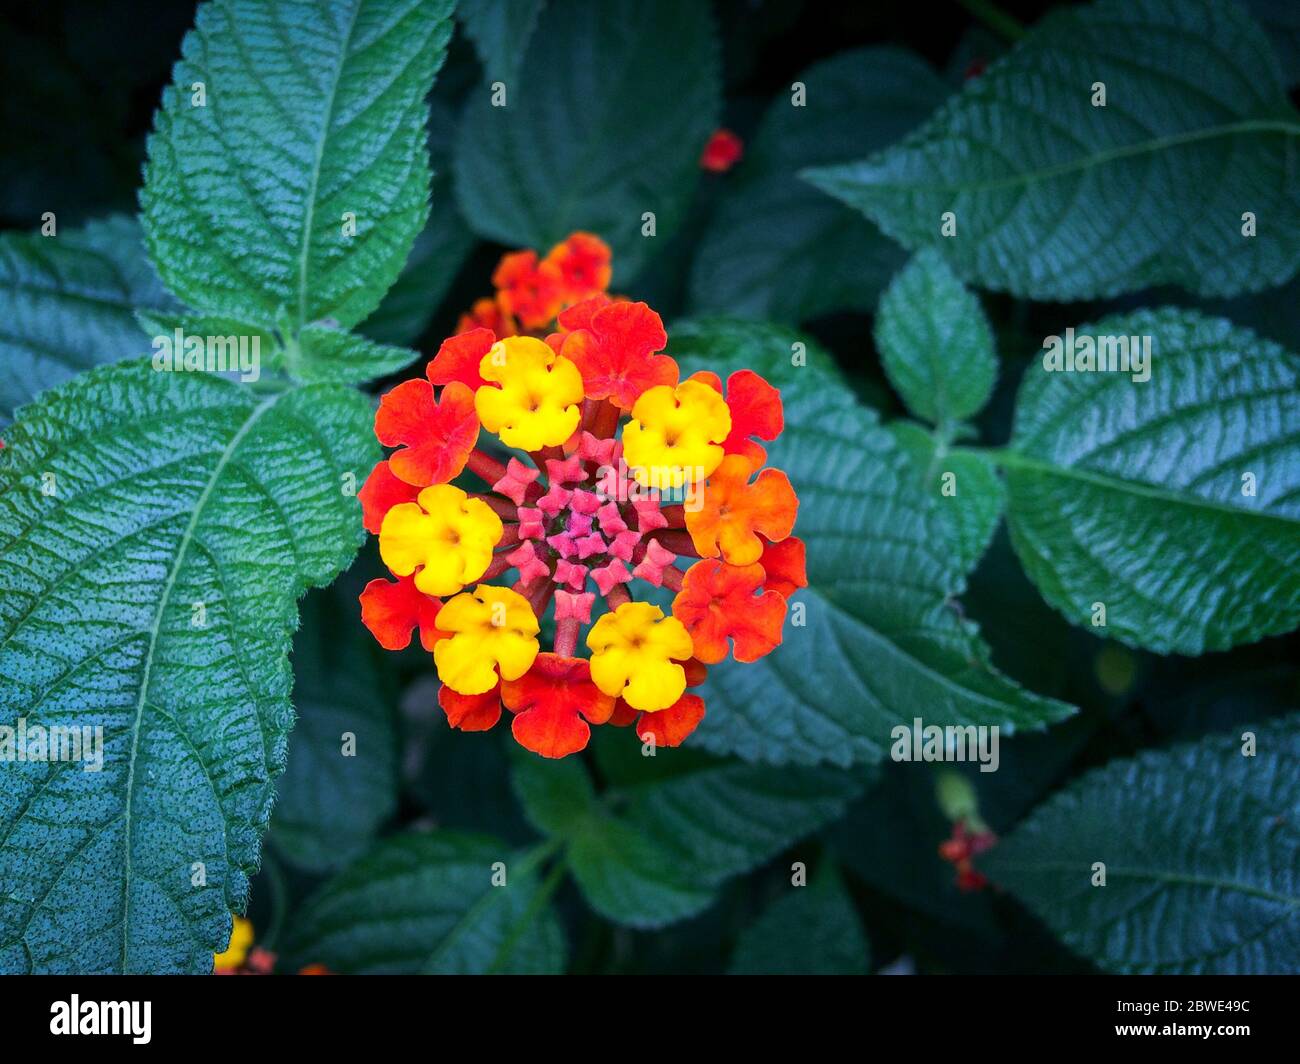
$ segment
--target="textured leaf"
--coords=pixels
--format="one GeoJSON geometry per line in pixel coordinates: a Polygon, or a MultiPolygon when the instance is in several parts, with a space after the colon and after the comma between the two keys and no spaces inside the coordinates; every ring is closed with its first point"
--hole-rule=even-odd
{"type": "Polygon", "coordinates": [[[453,195],[450,171],[450,149],[454,126],[450,110],[438,101],[432,101],[430,117],[430,150],[434,173],[430,216],[424,228],[417,237],[401,273],[377,310],[364,321],[362,332],[379,342],[402,345],[413,345],[427,327],[474,243],[474,239],[461,217],[453,195]]]}
{"type": "Polygon", "coordinates": [[[367,400],[352,391],[325,385],[263,395],[204,374],[155,373],[147,360],[100,368],[66,383],[26,408],[0,455],[0,722],[5,725],[103,727],[103,770],[88,771],[75,761],[8,763],[0,796],[0,971],[122,972],[207,971],[230,931],[230,910],[243,908],[292,722],[288,649],[302,590],[329,582],[348,562],[362,539],[359,506],[339,488],[346,473],[361,479],[376,458],[367,400]]]}
{"type": "Polygon", "coordinates": [[[879,291],[905,260],[905,254],[872,224],[809,186],[796,175],[802,167],[845,162],[888,146],[921,123],[946,97],[950,90],[926,62],[911,53],[893,48],[867,48],[844,53],[818,63],[798,77],[806,86],[805,106],[793,107],[789,91],[779,92],[737,170],[726,177],[725,193],[709,223],[692,268],[691,293],[693,308],[794,324],[837,309],[872,310],[879,291]]]}
{"type": "Polygon", "coordinates": [[[1025,902],[1068,946],[1107,969],[1127,973],[1231,974],[1300,972],[1300,717],[1290,716],[1255,729],[1257,754],[1243,757],[1241,735],[1218,736],[1112,763],[1089,773],[1037,810],[979,862],[995,881],[1025,902]],[[1094,862],[1105,863],[1106,886],[1093,886],[1094,862]]]}
{"type": "Polygon", "coordinates": [[[860,921],[838,873],[833,867],[820,869],[810,884],[804,887],[789,887],[740,937],[729,968],[730,974],[753,975],[858,975],[867,973],[869,965],[868,945],[860,921]]]}
{"type": "Polygon", "coordinates": [[[347,328],[371,313],[398,275],[428,214],[430,175],[425,133],[428,111],[425,100],[451,31],[451,0],[215,0],[201,6],[155,120],[142,196],[145,230],[153,259],[168,286],[195,309],[272,325],[284,310],[294,328],[326,317],[347,328]],[[207,102],[193,106],[194,84],[203,83],[207,102]],[[356,235],[344,236],[346,213],[355,214],[356,235]]]}
{"type": "Polygon", "coordinates": [[[135,308],[165,308],[173,305],[148,261],[138,223],[124,216],[112,216],[77,230],[64,231],[55,237],[10,233],[0,235],[0,429],[11,422],[15,409],[43,391],[92,366],[148,353],[150,341],[133,317],[135,308]]]}
{"type": "Polygon", "coordinates": [[[482,87],[465,108],[455,160],[456,193],[468,223],[479,235],[511,245],[546,250],[575,230],[592,231],[612,245],[617,284],[635,276],[649,252],[681,223],[698,176],[699,153],[718,123],[720,87],[718,50],[708,6],[685,0],[670,0],[650,5],[631,0],[610,0],[596,5],[579,0],[553,0],[544,11],[515,84],[508,86],[506,106],[492,107],[488,87],[482,87]],[[648,211],[656,215],[656,238],[642,237],[642,214],[648,211]]]}
{"type": "Polygon", "coordinates": [[[290,365],[297,379],[310,382],[358,383],[401,370],[419,357],[417,352],[408,348],[383,345],[359,335],[320,325],[308,325],[301,330],[298,339],[298,358],[290,365]]]}
{"type": "Polygon", "coordinates": [[[963,572],[970,572],[985,554],[1000,521],[1005,507],[1006,493],[993,461],[983,453],[941,447],[933,434],[915,423],[898,421],[888,426],[898,443],[909,455],[923,492],[935,502],[934,508],[938,522],[944,529],[943,540],[957,555],[958,563],[963,572]],[[948,482],[954,494],[944,493],[948,482]],[[945,481],[947,473],[953,475],[950,482],[945,481]]]}
{"type": "Polygon", "coordinates": [[[707,321],[675,325],[669,349],[690,372],[707,366],[723,375],[742,366],[756,370],[782,390],[786,431],[769,450],[769,464],[788,472],[800,501],[795,533],[806,541],[810,586],[791,598],[806,610],[806,625],[786,623],[783,646],[754,664],[726,662],[711,669],[703,692],[709,710],[693,741],[713,750],[776,763],[875,762],[884,758],[893,727],[922,713],[927,723],[1000,725],[1004,731],[1038,729],[1071,713],[1069,706],[1028,693],[994,669],[975,625],[962,618],[953,601],[966,587],[963,557],[949,545],[949,527],[919,485],[908,455],[868,409],[859,405],[816,349],[810,349],[807,366],[791,366],[791,346],[798,334],[751,323],[707,321]]]}
{"type": "Polygon", "coordinates": [[[289,969],[318,962],[341,974],[550,974],[563,972],[566,949],[561,929],[541,894],[530,859],[514,857],[506,844],[486,836],[444,832],[401,835],[380,843],[315,893],[295,916],[284,948],[289,969]],[[493,886],[494,863],[506,864],[506,885],[493,886]]]}
{"type": "MultiPolygon", "coordinates": [[[[823,770],[792,769],[779,773],[747,765],[710,762],[689,771],[618,788],[596,799],[583,764],[573,759],[553,763],[528,758],[516,764],[515,787],[531,820],[539,829],[566,839],[569,869],[592,907],[611,920],[639,928],[656,928],[698,913],[712,903],[722,882],[755,868],[801,838],[837,817],[860,788],[860,782],[849,774],[823,770]]],[[[669,761],[681,752],[660,751],[655,760],[669,761]]]]}
{"type": "Polygon", "coordinates": [[[1006,454],[1009,526],[1017,555],[1046,600],[1076,624],[1090,625],[1095,602],[1106,605],[1106,626],[1094,632],[1155,651],[1199,654],[1287,631],[1300,623],[1300,392],[1300,359],[1245,329],[1190,311],[1166,309],[1110,318],[1076,331],[1076,337],[1151,337],[1150,379],[1143,382],[1119,372],[1050,372],[1031,364],[1019,393],[1011,451],[1006,454]],[[1244,495],[1246,473],[1254,475],[1256,494],[1244,495]]]}
{"type": "Polygon", "coordinates": [[[812,184],[856,207],[909,249],[936,245],[961,276],[987,287],[1034,299],[1066,300],[1099,297],[1171,282],[1203,295],[1229,295],[1282,283],[1300,268],[1300,184],[1295,178],[1300,139],[1300,116],[1289,106],[1276,58],[1261,30],[1238,4],[1206,0],[1103,0],[1050,14],[1028,37],[900,144],[864,161],[805,172],[812,184]],[[941,215],[956,215],[956,236],[941,237],[941,215]],[[1256,214],[1258,235],[1242,236],[1245,211],[1256,214]],[[1093,85],[1105,83],[1106,107],[1092,106],[1093,85]]]}
{"type": "Polygon", "coordinates": [[[487,81],[513,82],[526,49],[545,4],[545,0],[460,0],[457,15],[466,35],[474,42],[487,81]]]}
{"type": "Polygon", "coordinates": [[[293,640],[294,702],[298,717],[288,753],[286,769],[278,784],[271,836],[277,850],[299,868],[320,872],[337,869],[364,851],[380,827],[396,810],[398,785],[398,739],[395,709],[377,671],[356,612],[356,595],[325,593],[308,597],[303,606],[303,625],[293,640]],[[345,736],[352,736],[352,752],[344,752],[345,736]]]}
{"type": "Polygon", "coordinates": [[[979,413],[992,393],[998,370],[992,331],[976,296],[963,286],[937,251],[930,249],[918,253],[894,279],[882,296],[875,324],[875,338],[886,374],[913,414],[944,428],[979,413]]]}

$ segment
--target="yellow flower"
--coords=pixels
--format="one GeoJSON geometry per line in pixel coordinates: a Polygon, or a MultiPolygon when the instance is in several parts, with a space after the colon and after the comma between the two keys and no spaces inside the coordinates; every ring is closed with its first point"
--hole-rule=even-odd
{"type": "Polygon", "coordinates": [[[724,455],[722,443],[731,431],[731,413],[720,393],[701,381],[688,380],[676,386],[661,385],[650,388],[638,398],[631,411],[632,419],[623,431],[624,457],[639,484],[663,488],[676,488],[708,477],[720,464],[724,455]]]}
{"type": "Polygon", "coordinates": [[[214,968],[218,971],[229,971],[238,969],[244,964],[248,952],[254,941],[254,930],[250,921],[237,915],[233,919],[233,928],[226,951],[214,955],[214,968]]]}
{"type": "Polygon", "coordinates": [[[502,521],[482,500],[469,498],[464,490],[445,484],[426,488],[419,493],[416,503],[402,503],[392,507],[384,517],[380,532],[380,552],[383,561],[396,576],[407,576],[419,569],[414,581],[417,589],[429,595],[442,596],[454,594],[483,575],[492,560],[493,549],[502,536],[502,521]]]}
{"type": "Polygon", "coordinates": [[[546,343],[533,337],[515,336],[498,341],[481,360],[479,371],[484,380],[494,382],[479,387],[475,394],[475,409],[482,424],[488,431],[496,433],[507,446],[533,451],[564,443],[577,429],[584,392],[582,377],[573,362],[556,354],[546,343]]]}
{"type": "Polygon", "coordinates": [[[684,668],[675,662],[690,659],[693,651],[692,640],[684,625],[674,617],[665,617],[661,608],[645,602],[626,602],[598,619],[587,636],[587,645],[592,651],[590,668],[592,679],[600,690],[611,697],[621,696],[634,709],[649,712],[659,711],[673,705],[685,692],[686,680],[684,668]]]}
{"type": "Polygon", "coordinates": [[[438,629],[454,634],[438,641],[434,648],[435,662],[440,679],[450,689],[462,695],[482,694],[492,689],[499,678],[509,681],[518,679],[531,667],[538,653],[539,622],[527,600],[512,589],[483,584],[470,593],[459,594],[445,603],[437,616],[438,629]]]}

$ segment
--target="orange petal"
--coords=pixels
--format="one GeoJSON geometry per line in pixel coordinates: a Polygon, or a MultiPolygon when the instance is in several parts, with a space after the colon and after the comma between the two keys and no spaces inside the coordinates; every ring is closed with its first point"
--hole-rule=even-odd
{"type": "Polygon", "coordinates": [[[445,385],[459,381],[472,391],[486,383],[479,372],[481,361],[496,341],[497,335],[491,328],[475,328],[445,340],[426,370],[427,380],[436,385],[445,385]]]}
{"type": "Polygon", "coordinates": [[[364,528],[373,534],[378,535],[385,515],[392,507],[401,503],[415,501],[421,486],[411,485],[393,475],[387,461],[380,461],[373,469],[357,495],[362,506],[364,528]]]}
{"type": "Polygon", "coordinates": [[[540,653],[527,673],[517,680],[502,682],[501,691],[502,701],[516,716],[512,724],[512,731],[517,741],[526,748],[545,757],[558,758],[584,749],[589,741],[590,729],[587,722],[603,724],[613,715],[615,699],[601,692],[591,680],[588,662],[584,659],[563,656],[552,653],[540,653]]]}
{"type": "Polygon", "coordinates": [[[479,423],[474,404],[474,394],[464,383],[454,382],[445,386],[440,400],[435,401],[432,386],[428,381],[416,379],[404,382],[382,396],[375,420],[375,431],[380,442],[386,446],[400,446],[388,460],[391,473],[405,482],[422,487],[447,483],[462,471],[478,437],[479,423]]]}
{"type": "Polygon", "coordinates": [[[440,600],[419,591],[415,586],[413,576],[400,577],[395,583],[380,578],[369,582],[359,597],[363,623],[380,644],[387,650],[401,650],[409,645],[413,629],[419,627],[421,643],[426,650],[431,651],[438,640],[451,634],[437,629],[436,621],[441,605],[440,600]]]}
{"type": "Polygon", "coordinates": [[[438,699],[450,726],[465,731],[485,731],[491,729],[501,717],[501,702],[498,686],[478,695],[463,695],[444,685],[439,690],[438,699]]]}
{"type": "Polygon", "coordinates": [[[709,558],[696,563],[685,575],[682,589],[673,601],[673,615],[685,625],[692,638],[696,657],[707,665],[723,661],[728,651],[728,639],[732,641],[735,660],[743,662],[754,661],[772,651],[781,641],[786,608],[785,600],[774,591],[760,591],[765,575],[761,565],[735,566],[709,558]]]}
{"type": "Polygon", "coordinates": [[[568,333],[563,340],[560,353],[575,363],[582,374],[586,397],[592,399],[610,399],[623,409],[630,409],[644,391],[657,385],[677,386],[679,374],[676,362],[667,355],[655,354],[666,346],[667,338],[660,316],[644,303],[612,302],[594,310],[584,326],[568,333]]]}
{"type": "Polygon", "coordinates": [[[701,557],[714,558],[720,555],[730,563],[743,566],[757,562],[764,551],[760,533],[773,543],[783,540],[792,532],[799,503],[786,474],[776,469],[764,469],[753,483],[748,482],[755,466],[744,455],[734,454],[725,457],[719,467],[709,478],[700,508],[685,512],[686,526],[701,557]]]}
{"type": "Polygon", "coordinates": [[[677,747],[694,731],[705,715],[705,706],[702,697],[690,693],[682,695],[677,702],[661,711],[643,714],[637,724],[637,734],[644,742],[653,734],[656,747],[677,747]]]}
{"type": "Polygon", "coordinates": [[[771,590],[787,598],[799,589],[808,586],[806,571],[806,550],[804,542],[797,537],[792,536],[777,543],[764,540],[763,552],[759,563],[765,571],[764,590],[771,590]]]}

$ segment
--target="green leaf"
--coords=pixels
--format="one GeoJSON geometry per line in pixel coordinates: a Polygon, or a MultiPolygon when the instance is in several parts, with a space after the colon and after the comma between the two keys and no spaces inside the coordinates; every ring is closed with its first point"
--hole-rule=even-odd
{"type": "Polygon", "coordinates": [[[1091,630],[1160,653],[1200,654],[1292,630],[1300,621],[1300,457],[1295,434],[1300,421],[1300,359],[1232,323],[1185,310],[1164,309],[1114,317],[1074,331],[1076,351],[1082,337],[1150,339],[1149,381],[1135,381],[1125,372],[1049,372],[1031,365],[1018,396],[1012,450],[1004,453],[1011,539],[1026,571],[1047,601],[1075,624],[1092,625],[1095,602],[1106,605],[1105,625],[1091,630]]]}
{"type": "Polygon", "coordinates": [[[1217,736],[1115,762],[1090,772],[1032,813],[1015,831],[979,861],[996,882],[1024,901],[1069,947],[1105,968],[1122,973],[1271,974],[1300,971],[1300,745],[1300,717],[1290,716],[1254,729],[1257,753],[1245,757],[1240,735],[1217,736]],[[1105,864],[1105,886],[1092,886],[1096,861],[1105,864]]]}
{"type": "Polygon", "coordinates": [[[788,888],[740,937],[729,968],[729,974],[752,975],[865,975],[870,967],[867,941],[857,914],[836,869],[830,865],[820,869],[809,886],[788,888]]]}
{"type": "Polygon", "coordinates": [[[355,596],[334,592],[312,595],[303,604],[303,625],[293,640],[294,701],[298,716],[283,776],[279,780],[271,836],[277,850],[297,867],[315,872],[333,871],[363,852],[396,809],[398,786],[398,725],[394,705],[381,679],[358,617],[355,596]]]}
{"type": "Polygon", "coordinates": [[[466,35],[473,41],[488,82],[504,81],[508,84],[514,81],[530,38],[535,30],[546,0],[461,0],[456,13],[466,35]]]}
{"type": "Polygon", "coordinates": [[[652,249],[674,231],[683,218],[697,180],[699,154],[718,123],[720,90],[718,47],[708,6],[686,0],[668,0],[652,5],[626,0],[590,4],[579,0],[557,0],[546,7],[516,82],[507,86],[506,106],[492,106],[489,87],[483,86],[465,107],[455,160],[456,193],[468,223],[481,237],[544,251],[576,230],[591,231],[612,245],[616,280],[621,284],[634,277],[652,249]],[[642,236],[644,212],[655,214],[656,237],[642,236]]]}
{"type": "Polygon", "coordinates": [[[17,408],[45,390],[94,365],[142,355],[149,350],[149,339],[132,316],[136,308],[166,308],[174,306],[148,261],[138,224],[129,217],[117,215],[56,236],[10,233],[0,235],[0,375],[0,429],[9,424],[17,408]]]}
{"type": "Polygon", "coordinates": [[[405,834],[383,841],[315,893],[293,917],[284,951],[288,970],[318,962],[341,974],[556,974],[564,970],[566,948],[562,932],[535,875],[536,859],[516,856],[505,843],[485,836],[442,831],[426,834],[405,834]],[[493,886],[494,864],[505,865],[506,884],[493,886]]]}
{"type": "Polygon", "coordinates": [[[453,196],[450,172],[450,154],[454,123],[450,110],[436,99],[431,103],[430,124],[430,150],[433,167],[432,205],[428,222],[415,240],[404,268],[376,311],[365,320],[361,330],[374,340],[387,344],[413,345],[428,326],[474,244],[474,239],[461,217],[453,196]]]}
{"type": "Polygon", "coordinates": [[[155,120],[141,200],[150,252],[166,284],[195,309],[271,325],[285,312],[294,328],[325,318],[347,329],[370,315],[399,273],[428,214],[430,174],[426,144],[427,96],[450,34],[452,0],[270,0],[215,0],[201,6],[155,120]],[[356,235],[344,235],[348,215],[355,215],[356,235]],[[203,83],[204,104],[195,106],[196,83],[203,83]]]}
{"type": "Polygon", "coordinates": [[[1300,84],[1300,10],[1292,0],[1245,0],[1246,6],[1268,34],[1280,61],[1285,82],[1289,86],[1300,84]]]}
{"type": "Polygon", "coordinates": [[[1108,296],[1161,283],[1174,283],[1202,295],[1230,295],[1283,283],[1300,268],[1300,184],[1294,180],[1300,118],[1288,103],[1279,67],[1262,32],[1239,5],[1205,0],[1104,0],[1050,14],[1029,36],[900,144],[863,161],[804,172],[814,185],[857,208],[909,249],[937,246],[961,276],[982,286],[1040,300],[1071,300],[1108,296]],[[940,224],[947,211],[955,215],[956,233],[944,239],[940,224]],[[1243,213],[1256,216],[1257,236],[1243,236],[1243,213]],[[1106,106],[1092,106],[1097,83],[1105,85],[1106,106]]]}
{"type": "MultiPolygon", "coordinates": [[[[608,919],[637,928],[656,928],[699,913],[715,900],[718,887],[727,879],[748,872],[839,815],[861,786],[849,773],[794,768],[777,774],[766,768],[712,761],[683,774],[669,771],[662,778],[620,787],[596,798],[584,765],[576,758],[552,763],[529,757],[518,762],[514,773],[515,787],[531,821],[543,831],[566,840],[568,866],[589,904],[608,919]]],[[[685,752],[660,750],[655,759],[669,762],[685,752]]]]}
{"type": "Polygon", "coordinates": [[[420,356],[409,348],[383,345],[359,335],[323,325],[308,325],[301,330],[298,337],[299,357],[291,366],[297,379],[310,382],[359,383],[403,369],[420,356]]]}
{"type": "Polygon", "coordinates": [[[973,570],[988,548],[1005,509],[1006,493],[993,461],[983,453],[949,448],[938,441],[932,433],[916,423],[897,421],[888,425],[896,441],[908,453],[921,490],[934,501],[937,522],[944,530],[942,539],[956,554],[959,568],[965,573],[973,570]]]}
{"type": "Polygon", "coordinates": [[[301,592],[333,580],[363,539],[358,502],[340,488],[348,474],[360,481],[377,457],[366,398],[346,389],[323,385],[264,395],[205,374],[156,373],[147,360],[102,367],[67,382],[24,409],[0,456],[0,724],[103,728],[103,764],[96,772],[70,760],[6,764],[0,798],[0,971],[123,972],[205,972],[230,933],[230,910],[243,909],[292,721],[288,652],[301,592]]]}
{"type": "Polygon", "coordinates": [[[793,324],[839,309],[873,310],[877,294],[904,261],[904,253],[871,223],[817,192],[796,175],[801,167],[845,162],[888,146],[923,121],[948,96],[949,88],[923,59],[896,48],[866,48],[840,54],[817,64],[799,76],[807,91],[804,105],[794,107],[789,90],[783,89],[770,107],[739,168],[725,177],[724,194],[706,229],[691,271],[692,308],[793,324]]]}
{"type": "Polygon", "coordinates": [[[929,248],[917,254],[893,280],[882,297],[875,325],[875,338],[886,374],[912,413],[946,430],[955,423],[979,413],[992,394],[998,367],[991,328],[976,296],[964,287],[938,252],[929,248]]]}
{"type": "Polygon", "coordinates": [[[785,413],[785,433],[769,450],[769,464],[788,472],[800,502],[795,534],[806,541],[810,587],[793,595],[782,647],[753,664],[726,662],[711,668],[703,692],[709,711],[692,742],[753,761],[845,764],[883,760],[895,725],[909,724],[923,709],[926,724],[999,725],[1005,731],[1041,728],[1072,713],[1070,706],[1028,693],[994,668],[976,626],[962,617],[954,601],[965,588],[964,558],[950,544],[950,526],[921,488],[910,458],[872,411],[856,403],[823,354],[796,333],[753,323],[710,320],[675,324],[669,349],[689,372],[708,367],[724,375],[743,366],[756,370],[781,390],[785,413]],[[808,347],[807,365],[791,365],[792,344],[808,347]],[[795,607],[802,607],[806,624],[793,624],[795,607]]]}

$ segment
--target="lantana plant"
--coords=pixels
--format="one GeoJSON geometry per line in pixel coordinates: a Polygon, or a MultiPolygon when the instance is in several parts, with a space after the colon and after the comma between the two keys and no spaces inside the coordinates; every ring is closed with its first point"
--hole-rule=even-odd
{"type": "Polygon", "coordinates": [[[438,700],[451,725],[466,731],[489,730],[510,709],[518,743],[544,757],[559,758],[586,748],[592,724],[634,725],[642,741],[677,747],[704,718],[704,701],[690,691],[730,652],[740,662],[756,661],[780,644],[788,594],[806,585],[804,543],[792,536],[798,502],[787,475],[766,465],[765,448],[783,429],[780,392],[756,373],[740,369],[726,381],[706,371],[683,379],[659,315],[644,302],[615,301],[603,292],[610,278],[608,249],[595,237],[577,232],[540,261],[529,250],[507,254],[496,272],[497,298],[477,305],[461,333],[444,341],[422,379],[407,380],[382,396],[375,420],[376,437],[393,452],[374,467],[361,492],[365,521],[393,578],[370,581],[360,598],[363,621],[384,648],[404,649],[417,629],[442,683],[438,700]],[[668,614],[641,591],[663,588],[675,593],[668,614]],[[554,633],[549,649],[542,649],[542,623],[550,611],[554,633]],[[502,457],[480,444],[487,435],[514,453],[502,457]],[[544,338],[510,329],[550,326],[544,338]],[[466,472],[482,485],[452,483],[466,472]],[[490,315],[498,330],[474,325],[490,315]]]}

